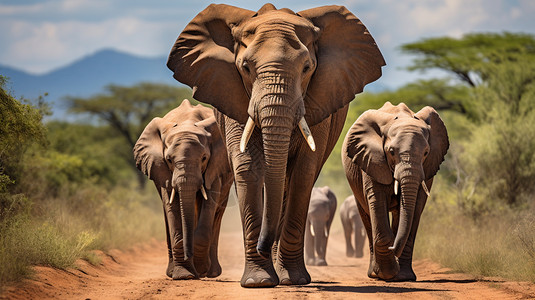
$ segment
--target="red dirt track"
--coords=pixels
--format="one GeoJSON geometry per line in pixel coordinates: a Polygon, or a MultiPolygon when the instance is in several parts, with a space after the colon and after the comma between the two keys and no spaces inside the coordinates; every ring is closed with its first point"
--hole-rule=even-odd
{"type": "Polygon", "coordinates": [[[281,286],[265,289],[241,289],[239,282],[243,269],[243,246],[241,230],[223,230],[220,242],[220,261],[224,272],[219,278],[183,281],[173,281],[164,275],[167,262],[165,243],[155,242],[125,252],[114,250],[107,254],[101,253],[102,263],[96,267],[80,260],[77,269],[61,270],[45,267],[36,267],[37,273],[34,279],[24,281],[8,288],[0,297],[0,299],[202,299],[346,299],[518,299],[535,299],[535,285],[528,283],[509,282],[496,278],[476,278],[469,275],[452,273],[447,269],[427,260],[415,261],[414,268],[419,281],[406,283],[391,283],[370,279],[366,275],[368,263],[368,254],[363,258],[346,258],[345,253],[345,246],[341,230],[335,228],[330,237],[327,254],[328,267],[308,266],[312,279],[312,283],[304,286],[281,286]]]}

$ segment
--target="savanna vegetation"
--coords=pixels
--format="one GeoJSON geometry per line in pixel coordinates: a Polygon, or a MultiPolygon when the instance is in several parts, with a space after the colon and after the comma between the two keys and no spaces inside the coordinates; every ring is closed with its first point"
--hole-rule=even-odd
{"type": "MultiPolygon", "coordinates": [[[[401,52],[414,58],[409,70],[420,72],[437,69],[443,77],[420,80],[393,90],[358,95],[351,105],[344,130],[337,145],[323,169],[317,184],[332,186],[341,202],[350,193],[341,164],[340,149],[345,133],[363,111],[381,107],[385,101],[406,103],[414,112],[427,105],[435,107],[445,122],[450,136],[450,150],[433,185],[432,193],[423,215],[416,245],[416,255],[420,258],[430,258],[456,270],[483,276],[496,275],[518,280],[535,280],[535,36],[509,33],[491,34],[467,34],[461,38],[430,38],[401,46],[401,52]]],[[[31,265],[48,265],[61,268],[72,266],[77,257],[95,261],[91,249],[126,248],[154,237],[163,238],[161,207],[155,190],[136,169],[132,157],[132,147],[146,124],[155,116],[161,116],[192,94],[189,89],[146,83],[130,87],[110,86],[102,93],[88,98],[67,98],[72,113],[77,113],[78,121],[42,121],[49,113],[43,98],[32,101],[14,99],[6,89],[6,79],[0,76],[0,267],[0,285],[31,273],[31,265]]]]}
{"type": "Polygon", "coordinates": [[[66,99],[71,106],[71,111],[79,114],[79,122],[51,121],[43,122],[49,113],[43,98],[32,101],[14,99],[6,89],[6,79],[0,76],[0,258],[0,287],[6,283],[31,274],[31,265],[46,265],[62,268],[73,266],[75,260],[81,257],[93,262],[98,258],[90,251],[94,249],[129,248],[136,243],[149,241],[152,237],[163,239],[163,229],[161,217],[161,206],[154,188],[140,179],[132,157],[132,146],[144,127],[153,117],[163,115],[191,93],[188,89],[145,83],[131,87],[109,86],[104,93],[86,99],[72,98],[66,99]]]}

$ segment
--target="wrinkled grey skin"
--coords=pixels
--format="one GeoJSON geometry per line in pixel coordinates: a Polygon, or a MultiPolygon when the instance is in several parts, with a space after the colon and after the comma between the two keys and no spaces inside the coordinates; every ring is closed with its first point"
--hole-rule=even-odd
{"type": "Polygon", "coordinates": [[[228,199],[229,192],[233,179],[223,141],[211,109],[200,105],[192,106],[188,100],[184,100],[180,106],[172,110],[162,118],[154,118],[146,127],[134,147],[134,157],[137,167],[154,182],[163,204],[169,257],[167,275],[175,280],[192,279],[202,277],[217,277],[222,273],[217,254],[219,233],[221,221],[228,199]],[[206,193],[206,200],[202,191],[203,187],[206,193]],[[171,199],[173,189],[175,194],[171,199]]]}
{"type": "Polygon", "coordinates": [[[335,194],[328,186],[323,187],[314,187],[312,191],[309,206],[305,232],[305,260],[307,265],[327,266],[326,257],[327,244],[331,225],[336,211],[337,201],[335,194]]]}
{"type": "Polygon", "coordinates": [[[346,256],[359,258],[363,257],[363,250],[366,237],[366,231],[361,219],[358,209],[355,197],[352,195],[347,197],[341,205],[339,211],[346,243],[346,256]]]}
{"type": "Polygon", "coordinates": [[[437,112],[432,107],[426,107],[415,114],[404,103],[394,106],[387,101],[379,110],[370,110],[361,115],[349,130],[342,148],[342,159],[347,178],[357,201],[357,205],[368,236],[370,247],[370,265],[368,271],[368,277],[399,281],[415,281],[416,276],[412,268],[412,256],[415,239],[421,215],[428,197],[426,190],[430,189],[435,175],[447,151],[449,144],[446,128],[437,112]],[[394,191],[397,181],[399,182],[397,196],[394,191]],[[392,212],[392,223],[389,219],[389,211],[392,212]]]}
{"type": "Polygon", "coordinates": [[[272,4],[266,4],[257,12],[226,5],[213,5],[209,6],[195,17],[180,34],[170,53],[167,66],[174,72],[174,78],[192,87],[197,100],[211,104],[216,109],[216,117],[225,140],[235,179],[236,191],[240,208],[245,242],[245,267],[240,283],[244,287],[272,287],[279,284],[290,285],[308,284],[312,281],[305,267],[303,251],[305,223],[312,188],[322,166],[332,150],[343,127],[349,104],[365,85],[380,77],[384,60],[372,37],[362,23],[343,6],[329,6],[314,8],[296,13],[288,9],[277,10],[272,4]],[[305,141],[298,126],[304,117],[315,141],[315,152],[305,141]],[[240,150],[246,122],[254,127],[248,142],[240,150]]]}

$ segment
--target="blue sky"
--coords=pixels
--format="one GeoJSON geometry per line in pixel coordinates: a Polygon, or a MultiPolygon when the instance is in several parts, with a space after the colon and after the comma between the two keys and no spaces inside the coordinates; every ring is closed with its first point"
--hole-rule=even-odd
{"type": "MultiPolygon", "coordinates": [[[[55,69],[104,48],[111,48],[142,56],[166,56],[179,33],[194,16],[212,2],[201,0],[11,0],[0,0],[0,64],[39,74],[55,69]]],[[[344,5],[363,21],[376,40],[387,62],[381,81],[387,86],[396,87],[423,75],[410,73],[402,69],[409,64],[411,58],[399,52],[399,45],[429,37],[447,36],[459,37],[468,32],[521,32],[535,34],[535,1],[531,0],[346,0],[335,1],[300,0],[296,1],[270,1],[278,8],[287,7],[295,11],[331,4],[344,5]]],[[[224,3],[257,11],[265,3],[252,0],[231,0],[224,3]]]]}

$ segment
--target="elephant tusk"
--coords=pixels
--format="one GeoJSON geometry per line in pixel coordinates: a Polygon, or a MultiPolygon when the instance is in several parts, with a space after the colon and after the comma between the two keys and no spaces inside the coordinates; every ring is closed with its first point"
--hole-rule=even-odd
{"type": "Polygon", "coordinates": [[[170,198],[169,199],[169,204],[172,204],[172,202],[175,196],[175,190],[173,187],[170,198]]]}
{"type": "Polygon", "coordinates": [[[306,140],[310,148],[313,152],[316,150],[314,139],[304,117],[303,116],[299,122],[299,128],[301,132],[306,140]]]}
{"type": "Polygon", "coordinates": [[[424,180],[423,182],[422,180],[422,186],[424,191],[429,198],[430,193],[428,188],[427,187],[424,180]]]}
{"type": "Polygon", "coordinates": [[[311,226],[311,235],[314,239],[316,235],[315,232],[314,226],[311,226]]]}
{"type": "Polygon", "coordinates": [[[395,249],[395,247],[394,246],[390,246],[389,248],[388,246],[388,249],[394,251],[395,249]]]}
{"type": "Polygon", "coordinates": [[[397,195],[398,195],[399,183],[398,179],[397,181],[396,179],[394,182],[394,194],[397,195]]]}
{"type": "Polygon", "coordinates": [[[255,125],[253,119],[250,117],[249,117],[245,126],[242,137],[240,143],[240,151],[243,153],[252,134],[255,125]]]}
{"type": "Polygon", "coordinates": [[[326,228],[325,226],[324,231],[325,237],[327,238],[329,234],[327,226],[326,228]]]}
{"type": "Polygon", "coordinates": [[[201,185],[201,191],[202,195],[205,200],[208,200],[207,194],[205,189],[204,185],[201,185]]]}

